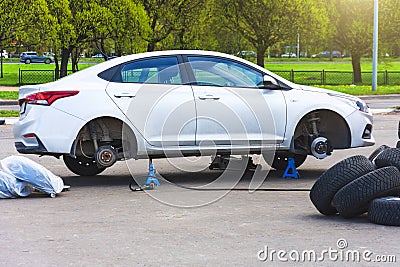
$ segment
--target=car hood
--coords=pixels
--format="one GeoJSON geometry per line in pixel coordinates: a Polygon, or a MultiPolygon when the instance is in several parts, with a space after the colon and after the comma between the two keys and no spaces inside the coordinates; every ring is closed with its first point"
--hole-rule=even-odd
{"type": "Polygon", "coordinates": [[[321,88],[316,88],[316,87],[300,85],[300,89],[307,91],[322,93],[331,95],[332,96],[342,97],[356,101],[360,101],[360,99],[358,97],[351,95],[335,91],[321,88]]]}

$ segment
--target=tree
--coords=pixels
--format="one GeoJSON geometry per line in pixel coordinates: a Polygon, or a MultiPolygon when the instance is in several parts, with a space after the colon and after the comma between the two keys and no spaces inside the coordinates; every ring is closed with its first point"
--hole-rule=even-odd
{"type": "Polygon", "coordinates": [[[400,40],[398,37],[399,28],[400,24],[400,0],[387,0],[385,1],[379,1],[379,37],[380,45],[379,43],[380,50],[385,52],[386,55],[387,51],[391,56],[400,56],[400,40]]]}
{"type": "Polygon", "coordinates": [[[51,18],[48,14],[48,9],[44,0],[2,0],[0,3],[0,48],[1,52],[5,48],[10,47],[12,42],[22,44],[26,47],[36,48],[40,48],[46,45],[49,41],[49,37],[51,34],[51,27],[52,23],[51,18]],[[24,11],[29,10],[29,13],[24,11]]]}
{"type": "Polygon", "coordinates": [[[177,44],[173,44],[174,47],[186,48],[186,44],[185,38],[191,35],[187,35],[189,32],[187,26],[196,26],[192,24],[197,18],[196,12],[200,13],[199,7],[203,6],[203,1],[197,0],[140,0],[140,2],[143,6],[147,16],[148,26],[143,28],[147,31],[141,32],[141,35],[144,40],[148,42],[147,51],[154,51],[158,43],[168,38],[173,31],[177,34],[177,44]]]}
{"type": "Polygon", "coordinates": [[[336,42],[341,48],[346,50],[351,53],[352,61],[354,83],[362,83],[361,68],[361,57],[372,50],[373,24],[373,1],[355,0],[335,0],[336,13],[338,17],[336,22],[337,30],[336,42]]]}
{"type": "Polygon", "coordinates": [[[232,33],[239,29],[240,34],[253,45],[257,52],[257,64],[264,67],[264,57],[265,53],[268,48],[285,40],[287,41],[296,38],[298,34],[302,33],[305,37],[316,36],[327,27],[326,10],[319,7],[320,0],[289,0],[285,1],[277,0],[216,0],[217,5],[221,6],[226,12],[228,20],[227,28],[231,29],[232,33]]]}
{"type": "MultiPolygon", "coordinates": [[[[116,53],[120,56],[124,50],[129,50],[130,45],[128,43],[132,40],[131,38],[139,35],[142,25],[146,25],[146,16],[143,7],[134,3],[132,0],[105,0],[100,4],[108,11],[104,11],[102,19],[93,34],[93,40],[94,46],[104,57],[107,61],[108,56],[113,48],[116,53]]],[[[142,46],[141,43],[138,47],[142,46]]]]}

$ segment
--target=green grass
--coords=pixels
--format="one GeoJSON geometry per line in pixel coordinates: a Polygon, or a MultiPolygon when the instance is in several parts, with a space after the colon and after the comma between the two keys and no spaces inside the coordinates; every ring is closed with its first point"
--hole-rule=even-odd
{"type": "MultiPolygon", "coordinates": [[[[331,62],[329,61],[318,61],[314,62],[302,61],[289,61],[281,62],[283,61],[273,62],[265,62],[265,68],[272,71],[288,71],[292,70],[297,71],[323,71],[321,70],[330,71],[352,71],[352,66],[351,61],[342,59],[338,59],[331,62]]],[[[400,71],[400,61],[389,60],[385,60],[378,63],[378,71],[400,71]]],[[[372,72],[372,62],[365,60],[361,61],[361,70],[364,72],[372,72]]]]}
{"type": "MultiPolygon", "coordinates": [[[[18,63],[16,64],[3,64],[3,78],[0,78],[0,85],[7,86],[17,86],[19,81],[19,69],[24,70],[54,70],[56,65],[52,64],[28,64],[18,63]]],[[[93,66],[93,64],[79,64],[79,70],[81,70],[91,66],[93,66]]],[[[69,65],[67,69],[71,69],[71,65],[69,65]]]]}
{"type": "Polygon", "coordinates": [[[317,86],[319,87],[344,93],[354,95],[377,95],[396,94],[400,94],[400,86],[378,86],[377,90],[376,91],[372,91],[372,87],[370,86],[331,86],[325,85],[327,86],[317,86]]]}
{"type": "Polygon", "coordinates": [[[18,91],[0,91],[0,99],[11,100],[13,100],[18,99],[18,91]]]}
{"type": "Polygon", "coordinates": [[[19,117],[19,111],[7,110],[0,110],[0,117],[4,117],[2,118],[9,117],[19,117]]]}

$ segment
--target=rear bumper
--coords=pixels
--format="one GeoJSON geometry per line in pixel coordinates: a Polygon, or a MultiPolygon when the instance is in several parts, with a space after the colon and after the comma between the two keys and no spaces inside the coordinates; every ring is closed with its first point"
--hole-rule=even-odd
{"type": "Polygon", "coordinates": [[[48,152],[41,141],[36,137],[35,136],[37,144],[38,145],[30,146],[26,146],[24,143],[20,142],[15,142],[15,147],[18,152],[22,154],[48,154],[48,152]]]}
{"type": "Polygon", "coordinates": [[[26,115],[21,115],[19,121],[15,123],[13,128],[14,142],[16,149],[19,153],[28,154],[51,155],[68,154],[70,151],[77,134],[85,122],[81,119],[59,110],[51,107],[36,105],[30,108],[26,115]],[[62,122],[56,124],[53,122],[62,122]]]}

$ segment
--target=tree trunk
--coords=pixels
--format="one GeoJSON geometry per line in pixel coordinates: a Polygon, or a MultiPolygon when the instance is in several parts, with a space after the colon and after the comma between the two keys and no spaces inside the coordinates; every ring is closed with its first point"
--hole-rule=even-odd
{"type": "Polygon", "coordinates": [[[260,67],[264,67],[264,56],[267,48],[263,46],[261,47],[257,47],[257,65],[262,66],[260,67]]]}
{"type": "Polygon", "coordinates": [[[148,44],[147,48],[147,52],[153,52],[155,49],[155,45],[156,43],[154,41],[150,41],[148,44]]]}
{"type": "Polygon", "coordinates": [[[58,56],[56,55],[54,56],[55,68],[55,80],[58,80],[60,77],[60,69],[59,65],[58,56]]]}
{"type": "Polygon", "coordinates": [[[80,49],[76,48],[72,50],[71,55],[72,71],[74,73],[78,71],[79,70],[78,66],[80,51],[80,49]]]}
{"type": "Polygon", "coordinates": [[[72,48],[62,48],[61,53],[61,61],[60,74],[60,78],[67,76],[67,71],[69,56],[72,50],[72,48]]]}
{"type": "Polygon", "coordinates": [[[352,60],[353,76],[353,80],[354,84],[362,83],[361,69],[361,65],[360,63],[361,57],[360,55],[356,55],[352,54],[352,60]]]}

